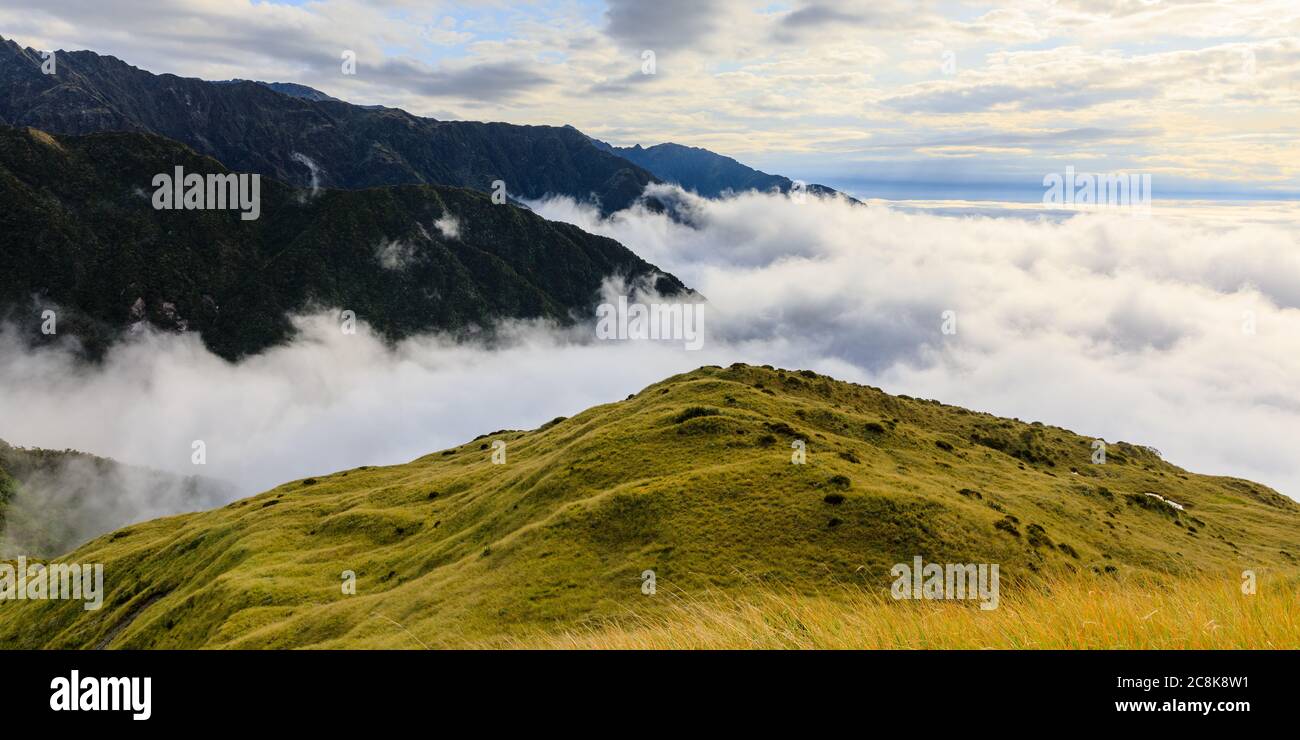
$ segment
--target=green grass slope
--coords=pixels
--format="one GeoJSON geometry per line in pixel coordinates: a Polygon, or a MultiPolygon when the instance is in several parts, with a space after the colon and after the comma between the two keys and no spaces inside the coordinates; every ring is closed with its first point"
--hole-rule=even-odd
{"type": "Polygon", "coordinates": [[[1,605],[0,645],[11,647],[435,647],[490,642],[666,604],[642,593],[640,573],[654,569],[660,594],[732,591],[759,584],[813,591],[845,584],[887,589],[891,565],[919,555],[932,562],[1001,563],[1004,589],[1054,573],[1105,580],[1143,572],[1201,574],[1290,565],[1300,549],[1300,507],[1276,492],[1244,480],[1190,474],[1143,447],[1114,442],[1105,465],[1091,465],[1092,439],[1059,428],[1008,420],[800,372],[737,366],[704,368],[657,383],[629,398],[527,431],[504,431],[398,466],[349,470],[294,482],[214,511],[145,522],[98,538],[64,560],[106,563],[107,600],[99,613],[68,602],[11,602],[1,605]],[[807,463],[791,464],[791,442],[807,441],[807,463]],[[357,573],[357,594],[342,594],[342,572],[357,573]],[[506,464],[492,464],[493,441],[506,441],[506,464]],[[1146,494],[1156,493],[1186,506],[1180,512],[1146,494]]]}

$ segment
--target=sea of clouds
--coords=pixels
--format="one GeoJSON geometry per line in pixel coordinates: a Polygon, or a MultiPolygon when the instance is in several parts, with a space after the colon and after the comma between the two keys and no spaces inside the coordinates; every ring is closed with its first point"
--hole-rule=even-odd
{"type": "MultiPolygon", "coordinates": [[[[115,347],[100,366],[83,365],[65,348],[24,349],[12,331],[0,331],[0,437],[19,445],[77,449],[174,472],[227,479],[246,495],[301,477],[359,466],[400,463],[504,427],[523,429],[624,397],[669,375],[709,364],[750,363],[812,369],[835,377],[1006,416],[1058,425],[1089,436],[1151,445],[1188,470],[1254,479],[1300,498],[1300,210],[1293,204],[1156,204],[1150,217],[1113,213],[1034,215],[989,204],[953,215],[937,210],[755,193],[713,202],[663,187],[656,194],[675,205],[676,218],[636,207],[602,219],[591,206],[562,199],[531,203],[539,213],[616,239],[707,297],[704,348],[687,352],[680,342],[596,341],[592,323],[565,329],[542,323],[509,322],[489,345],[425,335],[387,347],[362,328],[355,336],[340,333],[337,312],[299,317],[296,341],[233,365],[210,354],[196,336],[142,333],[115,347]],[[194,440],[207,444],[207,466],[190,462],[194,440]],[[943,333],[945,311],[955,314],[956,334],[943,333]]],[[[607,299],[622,290],[611,280],[607,299]]]]}

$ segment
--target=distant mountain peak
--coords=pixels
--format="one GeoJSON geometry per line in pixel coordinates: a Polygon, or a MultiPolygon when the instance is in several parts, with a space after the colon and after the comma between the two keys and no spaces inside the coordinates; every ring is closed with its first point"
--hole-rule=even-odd
{"type": "Polygon", "coordinates": [[[276,82],[257,82],[277,92],[297,98],[314,101],[346,102],[336,98],[314,88],[296,83],[276,82]]]}
{"type": "Polygon", "coordinates": [[[213,81],[212,84],[225,85],[236,85],[251,84],[258,85],[293,98],[317,102],[323,101],[340,102],[346,102],[309,86],[297,83],[281,82],[270,82],[240,78],[233,78],[229,80],[213,81]]]}
{"type": "MultiPolygon", "coordinates": [[[[731,193],[751,191],[787,193],[794,187],[794,181],[784,176],[770,174],[747,166],[732,158],[703,148],[667,142],[645,147],[638,143],[628,147],[617,147],[596,139],[591,140],[596,146],[644,168],[660,179],[675,184],[704,197],[715,198],[731,193]]],[[[824,185],[807,185],[808,191],[820,195],[834,195],[838,192],[824,185]]]]}

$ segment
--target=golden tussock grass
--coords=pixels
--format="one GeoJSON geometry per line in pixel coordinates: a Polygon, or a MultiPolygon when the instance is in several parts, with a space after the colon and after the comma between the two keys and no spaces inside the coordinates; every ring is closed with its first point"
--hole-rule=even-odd
{"type": "Polygon", "coordinates": [[[1003,590],[998,609],[984,611],[974,602],[932,601],[895,601],[888,593],[853,589],[813,595],[767,589],[742,596],[713,594],[702,597],[654,596],[668,602],[655,612],[606,620],[578,629],[512,641],[510,647],[566,649],[1300,649],[1300,579],[1291,574],[1259,581],[1256,594],[1243,594],[1241,581],[1231,577],[1127,580],[1079,577],[1050,579],[1038,586],[1003,590]]]}

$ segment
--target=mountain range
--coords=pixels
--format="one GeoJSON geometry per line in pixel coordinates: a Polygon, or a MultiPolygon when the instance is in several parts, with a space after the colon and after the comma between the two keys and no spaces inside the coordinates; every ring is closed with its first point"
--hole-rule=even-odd
{"type": "Polygon", "coordinates": [[[136,131],[59,137],[38,130],[0,127],[0,227],[4,231],[6,269],[0,273],[0,305],[37,340],[76,335],[94,355],[103,351],[126,330],[145,321],[164,330],[198,332],[211,351],[232,360],[281,343],[293,333],[292,314],[317,308],[349,309],[391,340],[434,330],[461,332],[488,327],[496,318],[546,318],[562,323],[593,315],[603,280],[611,276],[650,281],[664,295],[685,294],[685,286],[616,242],[536,215],[472,189],[429,185],[315,191],[261,178],[259,218],[245,221],[237,210],[161,210],[153,207],[153,178],[160,173],[228,174],[223,164],[166,138],[136,131]],[[44,309],[58,313],[57,334],[40,335],[44,309]]]}
{"type": "Polygon", "coordinates": [[[619,149],[589,138],[575,128],[434,120],[381,106],[355,106],[301,84],[239,80],[217,82],[146,72],[116,58],[87,51],[57,51],[55,74],[43,74],[41,53],[0,38],[0,201],[9,269],[0,276],[0,316],[14,319],[38,341],[41,311],[58,308],[61,334],[77,336],[92,357],[100,354],[127,329],[145,322],[166,330],[196,330],[210,349],[229,360],[255,353],[291,337],[294,311],[347,307],[392,340],[423,331],[474,332],[500,318],[546,318],[564,323],[590,314],[603,278],[648,279],[665,295],[681,295],[688,288],[615,242],[508,208],[490,211],[483,194],[503,180],[510,203],[556,195],[597,202],[606,213],[639,202],[675,214],[673,203],[643,194],[647,185],[667,180],[711,198],[750,189],[790,191],[792,180],[756,171],[706,150],[667,144],[619,149]],[[232,213],[148,212],[152,178],[182,164],[195,173],[257,172],[263,179],[266,202],[257,221],[240,223],[232,213]],[[458,226],[454,239],[433,227],[441,218],[458,226]]]}
{"type": "Polygon", "coordinates": [[[382,106],[353,105],[301,84],[236,80],[216,82],[147,72],[116,58],[87,51],[57,51],[56,74],[42,74],[40,52],[0,38],[0,123],[16,127],[29,126],[53,133],[76,134],[109,131],[148,132],[177,140],[237,171],[260,173],[292,185],[354,189],[399,184],[439,184],[491,191],[495,181],[503,181],[510,197],[529,200],[557,194],[598,203],[604,214],[622,209],[641,199],[646,185],[663,180],[678,182],[705,195],[749,189],[789,188],[789,179],[757,172],[718,154],[674,145],[652,146],[653,157],[595,142],[571,126],[532,126],[464,121],[441,121],[382,106]],[[664,168],[662,178],[634,161],[664,168]]]}
{"type": "Polygon", "coordinates": [[[171,138],[218,160],[234,171],[258,173],[299,187],[361,188],[405,184],[453,185],[488,192],[499,179],[513,198],[533,198],[565,194],[584,201],[594,198],[608,211],[629,206],[654,179],[649,173],[620,158],[598,150],[577,130],[557,127],[437,120],[415,116],[397,109],[358,106],[288,88],[247,81],[214,82],[143,71],[116,58],[87,51],[57,51],[56,75],[42,74],[39,54],[5,39],[0,48],[0,122],[16,127],[29,126],[55,133],[80,134],[109,131],[147,132],[171,138]]]}
{"type": "MultiPolygon", "coordinates": [[[[661,594],[710,594],[724,601],[756,586],[832,599],[844,588],[888,591],[892,566],[922,556],[929,562],[998,564],[1011,591],[1067,575],[1082,589],[1147,577],[1295,570],[1300,549],[1300,505],[1261,484],[1183,471],[1150,447],[1115,441],[1096,464],[1095,439],[1053,426],[1004,418],[799,371],[735,364],[676,375],[628,397],[533,429],[496,431],[400,465],[326,471],[242,500],[220,482],[169,475],[84,454],[0,446],[0,559],[14,554],[105,565],[107,596],[102,610],[88,612],[76,600],[6,603],[0,645],[9,648],[318,648],[480,646],[561,633],[613,617],[663,614],[674,607],[661,594]]],[[[354,105],[298,83],[201,80],[148,72],[91,51],[57,52],[57,73],[43,75],[39,53],[0,38],[0,316],[38,343],[74,336],[93,359],[133,330],[196,332],[210,351],[233,362],[287,341],[304,311],[349,310],[390,341],[434,331],[464,338],[509,317],[566,324],[590,319],[608,278],[651,284],[660,294],[701,301],[688,286],[613,240],[542,218],[521,204],[551,195],[595,203],[605,215],[636,203],[672,210],[672,203],[644,195],[648,185],[668,182],[712,199],[750,190],[790,192],[795,183],[706,150],[671,143],[617,148],[568,127],[434,120],[384,106],[354,105]],[[174,210],[156,207],[155,177],[174,172],[204,176],[259,175],[257,218],[235,209],[174,210]],[[496,180],[506,183],[507,203],[491,197],[496,180]],[[58,331],[45,333],[50,310],[58,331]]],[[[22,432],[22,420],[2,419],[6,436],[22,432]]]]}

